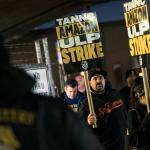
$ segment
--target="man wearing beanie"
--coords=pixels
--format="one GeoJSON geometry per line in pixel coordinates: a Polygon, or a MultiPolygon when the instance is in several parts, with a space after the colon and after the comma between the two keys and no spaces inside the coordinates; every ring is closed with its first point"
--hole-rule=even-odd
{"type": "Polygon", "coordinates": [[[105,71],[99,70],[92,70],[89,75],[89,79],[93,104],[95,113],[94,114],[90,114],[88,102],[87,98],[80,106],[79,111],[81,117],[87,125],[91,128],[98,138],[100,142],[102,142],[103,145],[105,150],[124,150],[124,144],[125,140],[124,137],[124,133],[126,125],[125,126],[126,123],[124,114],[123,103],[118,92],[118,91],[115,90],[111,88],[106,88],[106,82],[105,80],[106,76],[105,71]],[[97,124],[97,128],[92,128],[92,127],[95,123],[97,124]]]}
{"type": "Polygon", "coordinates": [[[23,71],[19,69],[12,67],[9,62],[8,56],[4,47],[1,39],[0,41],[0,71],[1,69],[0,78],[0,134],[0,149],[7,150],[59,150],[63,148],[65,150],[103,150],[94,135],[90,131],[89,129],[85,127],[83,123],[81,123],[78,117],[75,113],[72,112],[63,104],[62,99],[39,95],[32,93],[32,89],[34,85],[35,81],[23,71]]]}

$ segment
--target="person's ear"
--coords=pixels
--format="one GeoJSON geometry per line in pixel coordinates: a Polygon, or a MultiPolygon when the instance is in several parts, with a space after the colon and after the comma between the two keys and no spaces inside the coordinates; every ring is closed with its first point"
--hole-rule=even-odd
{"type": "Polygon", "coordinates": [[[65,93],[67,90],[67,86],[65,86],[64,89],[65,93]]]}
{"type": "Polygon", "coordinates": [[[66,91],[66,86],[64,86],[64,91],[66,91]]]}

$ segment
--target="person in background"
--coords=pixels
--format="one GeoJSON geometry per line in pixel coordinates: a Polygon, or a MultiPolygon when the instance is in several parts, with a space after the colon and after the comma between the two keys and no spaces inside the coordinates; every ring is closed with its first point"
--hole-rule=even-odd
{"type": "Polygon", "coordinates": [[[78,84],[78,91],[84,94],[86,93],[85,83],[84,78],[84,76],[80,73],[81,74],[76,74],[75,77],[74,77],[78,84]]]}
{"type": "Polygon", "coordinates": [[[80,106],[81,101],[83,101],[85,97],[85,95],[79,92],[78,91],[78,84],[76,80],[71,78],[68,78],[65,83],[64,91],[61,95],[62,100],[63,99],[65,103],[69,108],[75,112],[78,112],[79,104],[80,106]]]}
{"type": "Polygon", "coordinates": [[[134,102],[134,105],[130,111],[129,110],[128,117],[128,126],[129,136],[128,140],[129,146],[129,150],[150,150],[150,145],[149,141],[150,137],[150,113],[148,113],[146,105],[146,100],[145,93],[143,85],[143,80],[141,76],[140,76],[135,79],[135,85],[132,87],[131,92],[131,97],[134,102]]]}
{"type": "Polygon", "coordinates": [[[125,86],[120,89],[121,100],[122,99],[124,103],[125,114],[126,118],[126,125],[127,125],[126,128],[125,141],[126,145],[125,143],[125,149],[128,149],[128,123],[127,123],[128,121],[127,122],[128,117],[128,113],[131,108],[132,104],[131,99],[131,90],[134,85],[134,80],[136,77],[136,73],[134,69],[127,69],[125,74],[125,78],[126,82],[125,86]]]}
{"type": "Polygon", "coordinates": [[[131,89],[134,84],[134,80],[136,77],[135,71],[132,69],[128,69],[126,72],[125,77],[126,81],[126,85],[120,89],[120,93],[122,100],[123,100],[126,112],[128,113],[129,109],[130,111],[131,105],[131,96],[130,92],[131,94],[131,89]]]}
{"type": "Polygon", "coordinates": [[[35,81],[21,69],[15,68],[10,64],[8,55],[4,47],[2,38],[0,38],[0,71],[1,69],[0,78],[0,84],[1,82],[0,91],[0,149],[7,150],[59,150],[63,148],[65,150],[103,150],[102,146],[99,143],[96,138],[72,111],[70,111],[59,98],[44,96],[32,93],[32,89],[35,83],[35,81]]]}
{"type": "Polygon", "coordinates": [[[100,70],[91,70],[89,74],[89,79],[91,90],[91,94],[95,113],[91,114],[89,110],[88,99],[82,102],[79,108],[79,113],[81,118],[89,128],[91,128],[100,141],[103,145],[105,150],[124,150],[124,143],[125,141],[124,136],[124,132],[126,125],[125,117],[124,115],[123,102],[120,97],[119,92],[111,88],[106,88],[105,72],[104,72],[100,70]],[[97,128],[92,128],[92,127],[96,122],[97,124],[97,128]]]}

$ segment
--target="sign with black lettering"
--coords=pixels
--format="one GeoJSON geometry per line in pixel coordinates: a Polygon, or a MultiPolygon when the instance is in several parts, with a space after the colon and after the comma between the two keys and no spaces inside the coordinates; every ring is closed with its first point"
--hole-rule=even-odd
{"type": "Polygon", "coordinates": [[[32,89],[34,93],[37,93],[43,95],[49,95],[50,91],[49,90],[48,80],[47,73],[47,69],[45,68],[27,68],[29,69],[25,69],[27,73],[33,77],[35,79],[36,83],[33,88],[34,89],[32,89]]]}
{"type": "Polygon", "coordinates": [[[99,67],[102,62],[102,58],[104,57],[104,53],[102,48],[102,44],[99,27],[97,19],[96,14],[92,12],[88,12],[90,13],[85,13],[78,15],[71,16],[62,18],[56,19],[56,24],[57,44],[57,49],[58,49],[61,56],[65,71],[66,74],[84,71],[89,70],[92,68],[96,68],[97,63],[99,63],[99,67]]]}
{"type": "Polygon", "coordinates": [[[133,0],[130,2],[124,3],[124,15],[127,29],[129,40],[130,55],[133,56],[146,55],[150,53],[150,30],[148,12],[148,8],[145,0],[133,0]]]}

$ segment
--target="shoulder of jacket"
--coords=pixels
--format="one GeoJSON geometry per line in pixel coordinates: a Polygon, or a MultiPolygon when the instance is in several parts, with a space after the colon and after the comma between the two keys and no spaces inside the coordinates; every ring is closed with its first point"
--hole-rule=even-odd
{"type": "Polygon", "coordinates": [[[111,89],[106,91],[106,95],[115,95],[113,96],[118,95],[119,97],[120,93],[118,90],[114,89],[111,89]]]}
{"type": "Polygon", "coordinates": [[[136,114],[138,118],[139,121],[140,119],[141,118],[139,113],[137,109],[135,108],[133,108],[129,110],[128,114],[136,114]]]}
{"type": "Polygon", "coordinates": [[[120,92],[118,90],[114,89],[107,89],[106,92],[109,93],[116,92],[120,92]]]}
{"type": "Polygon", "coordinates": [[[130,112],[134,112],[139,113],[136,108],[133,108],[128,111],[130,112]]]}

